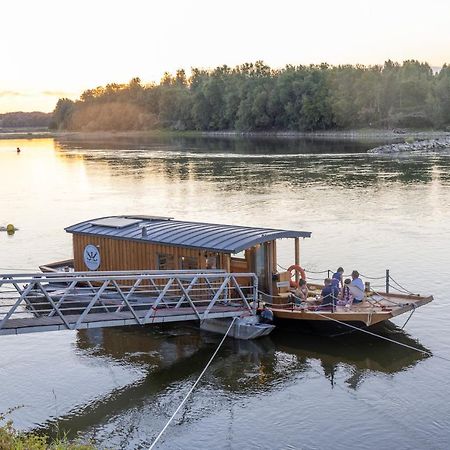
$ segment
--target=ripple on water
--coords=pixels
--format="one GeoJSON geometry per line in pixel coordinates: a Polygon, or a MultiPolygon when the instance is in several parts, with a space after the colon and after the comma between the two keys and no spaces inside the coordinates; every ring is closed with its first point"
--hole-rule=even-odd
{"type": "MultiPolygon", "coordinates": [[[[71,255],[71,240],[62,228],[87,218],[126,213],[154,214],[192,220],[310,230],[313,238],[302,242],[302,264],[311,269],[357,268],[364,274],[383,277],[387,267],[394,278],[414,292],[431,292],[436,301],[418,310],[407,324],[407,334],[396,329],[385,331],[390,337],[450,358],[448,248],[450,237],[450,155],[442,154],[387,157],[364,154],[371,144],[288,140],[165,139],[129,141],[118,139],[105,142],[58,142],[51,139],[0,142],[0,171],[2,182],[2,219],[21,228],[13,237],[0,233],[0,268],[31,268],[71,255]],[[17,146],[24,148],[19,159],[14,152],[17,146]]],[[[449,363],[436,357],[428,357],[359,334],[335,339],[279,331],[268,339],[247,343],[228,341],[181,413],[167,430],[162,448],[256,448],[316,449],[337,448],[447,448],[450,435],[446,421],[450,414],[450,392],[447,379],[449,363]]],[[[165,327],[148,330],[102,330],[78,333],[54,333],[2,338],[1,383],[6,394],[0,398],[0,411],[23,404],[12,416],[18,426],[26,429],[37,426],[54,433],[55,416],[61,429],[93,439],[103,447],[131,449],[146,448],[163,427],[212,354],[220,338],[201,333],[191,327],[165,327]]],[[[278,246],[278,260],[283,267],[293,263],[293,244],[287,239],[278,246]]],[[[402,326],[403,316],[394,321],[402,326]]]]}

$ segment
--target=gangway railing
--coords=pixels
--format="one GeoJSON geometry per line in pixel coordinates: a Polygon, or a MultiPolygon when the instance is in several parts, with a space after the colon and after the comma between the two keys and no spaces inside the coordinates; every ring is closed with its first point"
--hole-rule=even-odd
{"type": "Polygon", "coordinates": [[[258,294],[258,280],[254,273],[229,273],[219,270],[175,270],[168,271],[73,272],[53,273],[0,274],[0,335],[59,330],[75,330],[89,328],[135,325],[192,320],[202,321],[210,318],[233,317],[245,314],[255,314],[258,294]]]}

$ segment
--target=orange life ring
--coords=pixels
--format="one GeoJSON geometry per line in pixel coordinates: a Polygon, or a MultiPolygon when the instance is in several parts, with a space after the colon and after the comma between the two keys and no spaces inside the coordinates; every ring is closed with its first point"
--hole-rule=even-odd
{"type": "MultiPolygon", "coordinates": [[[[306,280],[306,274],[304,269],[298,265],[294,264],[287,269],[287,271],[291,273],[291,277],[293,276],[292,271],[294,270],[300,274],[302,279],[305,280],[306,280]]],[[[291,279],[290,282],[290,287],[294,288],[298,288],[299,287],[299,283],[294,280],[291,279]]]]}

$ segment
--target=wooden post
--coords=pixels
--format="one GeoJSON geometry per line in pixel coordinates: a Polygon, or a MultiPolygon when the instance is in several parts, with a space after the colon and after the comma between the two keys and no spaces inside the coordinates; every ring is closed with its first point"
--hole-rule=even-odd
{"type": "Polygon", "coordinates": [[[390,269],[386,269],[386,293],[389,293],[389,284],[390,286],[389,279],[390,277],[389,270],[390,269]]]}
{"type": "Polygon", "coordinates": [[[267,286],[270,295],[273,295],[273,290],[272,273],[273,273],[275,269],[273,265],[274,242],[272,241],[273,242],[268,242],[264,244],[266,247],[266,272],[267,286]]]}
{"type": "Polygon", "coordinates": [[[228,274],[229,273],[231,272],[231,255],[229,254],[223,254],[224,258],[224,268],[228,274]]]}
{"type": "MultiPolygon", "coordinates": [[[[300,265],[300,248],[299,237],[295,238],[295,259],[294,261],[295,265],[300,265]]],[[[297,284],[299,281],[299,274],[296,270],[295,275],[295,280],[297,284]]]]}

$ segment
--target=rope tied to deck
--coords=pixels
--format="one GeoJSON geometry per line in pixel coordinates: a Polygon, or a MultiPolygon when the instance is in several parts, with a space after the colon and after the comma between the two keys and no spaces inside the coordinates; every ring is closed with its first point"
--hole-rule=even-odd
{"type": "Polygon", "coordinates": [[[450,359],[442,356],[434,354],[430,351],[422,350],[418,348],[389,338],[358,327],[322,314],[316,311],[310,311],[310,313],[318,315],[327,319],[341,324],[348,327],[356,330],[387,341],[410,349],[429,356],[433,356],[440,359],[450,362],[450,359]]]}
{"type": "Polygon", "coordinates": [[[237,317],[234,317],[231,322],[226,332],[215,351],[202,371],[197,379],[179,405],[166,424],[158,435],[153,442],[149,448],[149,450],[152,450],[155,446],[176,415],[187,400],[203,376],[217,354],[229,333],[237,317]]]}
{"type": "Polygon", "coordinates": [[[389,279],[398,286],[399,289],[398,289],[393,286],[390,287],[392,287],[398,291],[401,292],[411,295],[418,295],[413,293],[412,292],[405,288],[401,285],[390,275],[389,274],[389,279]]]}

